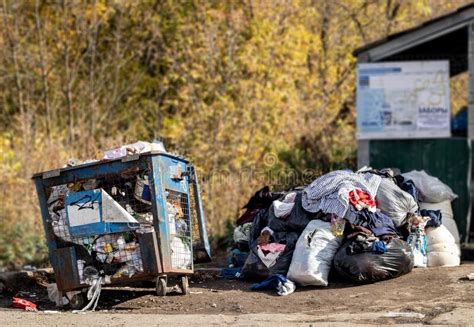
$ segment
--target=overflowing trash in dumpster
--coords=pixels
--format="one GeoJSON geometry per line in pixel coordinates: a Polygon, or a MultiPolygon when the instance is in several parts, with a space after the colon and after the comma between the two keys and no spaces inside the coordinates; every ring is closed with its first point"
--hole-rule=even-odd
{"type": "Polygon", "coordinates": [[[228,253],[227,268],[222,269],[223,278],[248,280],[260,283],[251,285],[253,290],[270,288],[276,289],[278,295],[287,295],[293,292],[296,286],[327,286],[331,268],[343,279],[352,283],[371,283],[401,276],[410,272],[414,267],[455,266],[460,264],[459,234],[453,217],[451,202],[457,197],[447,185],[423,171],[413,171],[402,174],[398,169],[375,169],[365,167],[355,172],[344,170],[334,171],[321,176],[305,187],[301,187],[285,192],[271,192],[267,186],[257,191],[244,207],[245,211],[237,220],[234,232],[234,244],[228,253]]]}
{"type": "Polygon", "coordinates": [[[102,285],[112,285],[129,281],[144,280],[156,280],[157,295],[166,295],[170,290],[188,294],[188,275],[193,273],[193,251],[200,250],[205,252],[209,260],[210,254],[195,170],[186,159],[166,152],[161,142],[139,142],[106,151],[102,160],[69,160],[67,167],[56,171],[41,173],[34,176],[42,209],[50,256],[57,282],[48,286],[49,298],[59,305],[70,303],[73,308],[94,310],[97,305],[102,285]],[[179,286],[168,287],[169,278],[178,279],[179,286]],[[87,289],[88,305],[83,298],[87,289]]]}

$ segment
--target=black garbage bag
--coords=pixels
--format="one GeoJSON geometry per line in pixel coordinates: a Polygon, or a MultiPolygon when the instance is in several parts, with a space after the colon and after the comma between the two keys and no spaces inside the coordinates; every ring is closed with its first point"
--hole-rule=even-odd
{"type": "Polygon", "coordinates": [[[262,280],[276,274],[281,274],[286,275],[292,260],[294,249],[299,236],[299,234],[295,232],[288,233],[275,233],[274,235],[277,242],[282,244],[286,244],[285,250],[283,252],[278,258],[273,266],[267,268],[258,256],[256,246],[252,248],[249,255],[246,260],[241,272],[242,277],[249,280],[262,280]]]}
{"type": "Polygon", "coordinates": [[[291,212],[288,217],[282,218],[276,217],[274,213],[274,209],[273,205],[269,208],[268,213],[268,224],[267,226],[276,232],[295,232],[302,233],[302,232],[310,221],[317,218],[320,218],[325,215],[321,213],[311,213],[305,210],[302,205],[302,192],[298,192],[295,199],[295,203],[293,208],[291,212]]]}
{"type": "Polygon", "coordinates": [[[268,223],[270,209],[263,209],[258,213],[253,222],[249,240],[250,252],[241,271],[241,276],[246,279],[253,280],[262,280],[274,274],[286,274],[290,266],[296,243],[300,234],[297,232],[281,232],[274,231],[272,237],[274,242],[286,245],[285,249],[281,255],[278,258],[273,266],[267,268],[258,256],[257,240],[263,228],[267,227],[268,223]]]}
{"type": "Polygon", "coordinates": [[[249,200],[247,204],[242,208],[247,210],[240,216],[236,222],[236,225],[242,225],[249,222],[252,222],[260,210],[269,208],[273,201],[281,197],[282,193],[278,192],[271,192],[268,186],[266,186],[256,192],[249,200]]]}
{"type": "Polygon", "coordinates": [[[354,254],[348,254],[348,248],[352,240],[347,241],[338,251],[335,256],[333,261],[333,265],[335,269],[340,276],[353,282],[363,284],[376,282],[401,276],[409,272],[413,269],[414,263],[413,254],[409,245],[404,241],[400,239],[393,239],[387,246],[387,251],[382,254],[371,252],[365,252],[354,254]]]}

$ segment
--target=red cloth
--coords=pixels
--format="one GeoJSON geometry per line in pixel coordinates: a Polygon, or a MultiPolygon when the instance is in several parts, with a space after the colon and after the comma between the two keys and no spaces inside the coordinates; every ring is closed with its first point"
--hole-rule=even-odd
{"type": "Polygon", "coordinates": [[[349,200],[352,205],[359,211],[365,208],[366,208],[370,211],[374,212],[376,208],[376,204],[375,199],[374,199],[367,193],[359,189],[354,189],[353,191],[349,192],[349,200]]]}
{"type": "Polygon", "coordinates": [[[12,306],[15,308],[23,309],[27,311],[36,311],[36,304],[33,303],[24,299],[20,298],[13,297],[12,300],[12,306]]]}

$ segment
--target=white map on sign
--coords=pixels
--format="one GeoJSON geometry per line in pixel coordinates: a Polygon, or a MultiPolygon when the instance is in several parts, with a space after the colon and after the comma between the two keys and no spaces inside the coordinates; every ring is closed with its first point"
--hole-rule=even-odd
{"type": "Polygon", "coordinates": [[[357,88],[357,138],[362,139],[416,138],[437,137],[450,137],[449,61],[421,61],[419,62],[403,62],[367,63],[358,65],[357,88]]]}

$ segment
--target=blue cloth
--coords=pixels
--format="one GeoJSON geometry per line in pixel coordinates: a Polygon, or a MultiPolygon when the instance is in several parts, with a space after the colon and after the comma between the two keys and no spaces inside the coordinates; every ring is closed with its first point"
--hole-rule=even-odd
{"type": "Polygon", "coordinates": [[[280,274],[276,274],[269,277],[263,281],[259,283],[255,283],[251,285],[251,290],[262,290],[273,289],[277,289],[279,285],[287,282],[288,280],[284,275],[280,274]]]}
{"type": "Polygon", "coordinates": [[[244,252],[240,250],[235,248],[229,254],[227,258],[227,265],[234,265],[234,267],[242,267],[244,264],[249,254],[248,252],[244,252]]]}
{"type": "Polygon", "coordinates": [[[379,236],[389,234],[397,234],[397,231],[394,225],[393,220],[386,215],[379,211],[373,213],[365,209],[358,211],[352,206],[350,206],[348,212],[344,218],[354,225],[365,227],[369,229],[373,232],[375,236],[379,236]]]}
{"type": "Polygon", "coordinates": [[[372,252],[377,253],[385,253],[387,250],[386,244],[382,241],[374,241],[372,245],[372,252]]]}
{"type": "Polygon", "coordinates": [[[225,268],[221,270],[221,274],[223,278],[230,279],[240,279],[241,267],[237,267],[239,268],[225,268]]]}
{"type": "MultiPolygon", "coordinates": [[[[412,180],[408,180],[404,179],[404,181],[400,183],[398,183],[398,186],[404,191],[410,194],[415,200],[418,203],[420,200],[419,192],[412,180]]],[[[401,175],[399,176],[403,178],[401,175]]]]}
{"type": "MultiPolygon", "coordinates": [[[[410,194],[415,200],[419,207],[420,199],[419,192],[416,187],[412,180],[406,180],[400,174],[397,178],[397,183],[400,188],[410,194]]],[[[442,215],[440,210],[433,210],[421,209],[423,210],[418,209],[417,214],[430,217],[430,219],[425,227],[439,227],[442,223],[442,215]]]]}
{"type": "Polygon", "coordinates": [[[420,216],[426,217],[426,216],[430,217],[430,220],[427,222],[426,227],[439,227],[442,223],[442,215],[440,210],[429,210],[424,209],[420,210],[420,216]]]}

